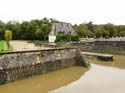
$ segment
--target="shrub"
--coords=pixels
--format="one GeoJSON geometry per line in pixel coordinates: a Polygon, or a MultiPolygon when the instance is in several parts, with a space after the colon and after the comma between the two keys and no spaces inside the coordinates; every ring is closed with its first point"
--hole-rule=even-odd
{"type": "Polygon", "coordinates": [[[76,35],[64,34],[60,34],[56,36],[56,42],[62,41],[66,42],[69,41],[67,42],[72,41],[79,41],[79,35],[75,34],[76,35]]]}
{"type": "Polygon", "coordinates": [[[75,34],[77,35],[71,35],[71,41],[79,41],[79,35],[75,34]]]}

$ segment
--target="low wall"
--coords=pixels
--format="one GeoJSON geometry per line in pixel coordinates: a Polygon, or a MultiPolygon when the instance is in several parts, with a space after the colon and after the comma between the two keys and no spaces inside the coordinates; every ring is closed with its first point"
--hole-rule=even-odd
{"type": "Polygon", "coordinates": [[[74,48],[67,48],[65,49],[56,49],[42,50],[30,51],[12,52],[0,53],[0,84],[2,84],[6,83],[20,79],[23,79],[29,77],[33,75],[42,74],[48,72],[53,71],[67,67],[74,66],[72,65],[86,66],[86,67],[88,66],[86,62],[84,60],[83,56],[81,56],[80,51],[78,49],[74,48]]]}
{"type": "Polygon", "coordinates": [[[125,55],[125,41],[94,41],[96,42],[91,42],[77,43],[72,43],[72,46],[76,47],[83,51],[92,52],[107,53],[116,54],[120,54],[125,55]]]}

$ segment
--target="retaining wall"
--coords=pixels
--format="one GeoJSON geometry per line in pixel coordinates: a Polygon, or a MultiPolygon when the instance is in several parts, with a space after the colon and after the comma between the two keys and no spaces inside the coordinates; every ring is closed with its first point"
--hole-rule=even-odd
{"type": "Polygon", "coordinates": [[[67,67],[74,66],[72,65],[86,66],[86,67],[88,66],[80,52],[80,51],[75,48],[68,48],[64,49],[54,49],[44,50],[28,51],[12,52],[0,53],[0,84],[2,84],[6,83],[20,79],[23,79],[34,75],[41,74],[48,72],[53,71],[67,67]]]}
{"type": "Polygon", "coordinates": [[[96,42],[91,42],[77,43],[72,43],[71,45],[78,48],[83,51],[92,52],[106,53],[117,54],[121,54],[125,55],[125,41],[94,41],[96,42]]]}

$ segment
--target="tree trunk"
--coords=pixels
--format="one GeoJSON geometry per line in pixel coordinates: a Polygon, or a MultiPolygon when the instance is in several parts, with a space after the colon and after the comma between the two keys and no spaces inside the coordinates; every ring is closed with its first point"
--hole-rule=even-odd
{"type": "Polygon", "coordinates": [[[7,47],[10,47],[9,40],[6,41],[7,47]]]}

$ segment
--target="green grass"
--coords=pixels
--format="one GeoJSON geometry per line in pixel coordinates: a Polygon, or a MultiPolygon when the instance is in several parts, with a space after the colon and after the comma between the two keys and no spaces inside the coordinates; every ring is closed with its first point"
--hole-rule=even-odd
{"type": "Polygon", "coordinates": [[[4,50],[4,41],[0,41],[0,52],[4,50]]]}
{"type": "Polygon", "coordinates": [[[6,45],[6,50],[4,46],[4,48],[6,52],[7,51],[12,51],[13,50],[11,46],[8,47],[7,44],[5,44],[3,45],[5,46],[6,45]]]}
{"type": "Polygon", "coordinates": [[[2,40],[1,42],[0,40],[0,52],[5,51],[12,51],[13,50],[11,46],[9,48],[6,43],[6,42],[2,40]]]}

